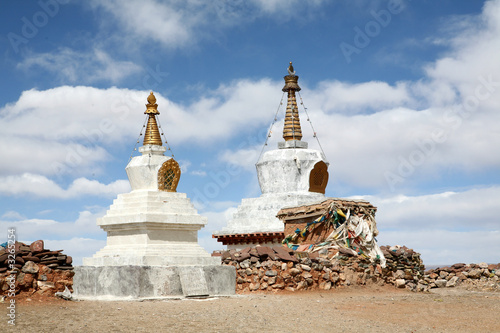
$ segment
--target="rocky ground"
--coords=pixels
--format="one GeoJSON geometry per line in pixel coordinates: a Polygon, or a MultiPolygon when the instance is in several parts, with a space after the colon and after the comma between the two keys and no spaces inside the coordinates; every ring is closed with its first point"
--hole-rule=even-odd
{"type": "Polygon", "coordinates": [[[269,293],[255,293],[226,298],[131,302],[66,301],[54,298],[42,299],[36,293],[30,298],[19,298],[16,307],[16,327],[9,327],[7,321],[7,303],[0,303],[0,331],[5,332],[183,332],[360,332],[500,332],[500,321],[497,316],[500,311],[500,293],[469,291],[462,288],[438,288],[426,293],[417,293],[391,286],[378,287],[342,287],[328,290],[269,293]]]}

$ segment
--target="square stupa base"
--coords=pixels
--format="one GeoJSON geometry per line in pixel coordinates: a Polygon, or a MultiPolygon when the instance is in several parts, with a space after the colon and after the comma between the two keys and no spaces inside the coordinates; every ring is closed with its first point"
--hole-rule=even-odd
{"type": "Polygon", "coordinates": [[[212,265],[200,266],[153,266],[124,265],[120,266],[76,266],[73,281],[73,297],[78,300],[138,300],[217,296],[230,296],[235,294],[236,274],[234,266],[216,266],[212,265]]]}

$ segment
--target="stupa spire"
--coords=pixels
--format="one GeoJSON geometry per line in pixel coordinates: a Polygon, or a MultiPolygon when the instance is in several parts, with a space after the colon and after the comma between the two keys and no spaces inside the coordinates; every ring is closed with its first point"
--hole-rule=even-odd
{"type": "Polygon", "coordinates": [[[155,145],[162,146],[162,142],[160,134],[156,120],[156,115],[160,114],[157,109],[158,105],[156,103],[156,99],[152,91],[147,99],[148,103],[146,105],[147,109],[144,113],[149,116],[144,137],[143,145],[155,145]]]}
{"type": "Polygon", "coordinates": [[[300,141],[302,137],[301,127],[300,122],[295,92],[301,90],[298,84],[298,79],[299,77],[295,75],[295,72],[291,61],[288,68],[288,75],[284,77],[285,85],[281,91],[288,93],[286,113],[285,116],[283,132],[283,137],[286,141],[295,140],[300,141]]]}

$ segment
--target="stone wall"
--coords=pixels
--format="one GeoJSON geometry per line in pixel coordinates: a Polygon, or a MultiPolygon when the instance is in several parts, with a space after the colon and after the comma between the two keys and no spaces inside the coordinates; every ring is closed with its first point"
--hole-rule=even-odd
{"type": "Polygon", "coordinates": [[[9,277],[15,274],[15,294],[25,293],[29,295],[36,293],[47,295],[52,295],[58,291],[64,291],[66,286],[72,291],[73,277],[72,257],[64,254],[63,250],[53,251],[44,248],[43,241],[39,240],[29,245],[20,242],[16,242],[15,247],[15,264],[12,263],[8,248],[0,248],[0,295],[8,295],[10,288],[9,277]]]}
{"type": "Polygon", "coordinates": [[[346,249],[321,255],[314,253],[297,252],[282,246],[269,247],[261,246],[252,248],[248,247],[240,251],[233,250],[222,252],[222,263],[236,267],[236,291],[240,293],[262,291],[288,291],[321,289],[326,290],[342,286],[367,285],[381,285],[388,284],[417,291],[427,290],[429,286],[418,283],[423,276],[423,265],[419,254],[402,246],[392,251],[387,247],[381,247],[386,252],[395,252],[394,256],[387,259],[387,267],[382,268],[380,264],[361,256],[357,256],[354,251],[346,249]]]}
{"type": "Polygon", "coordinates": [[[430,288],[447,288],[459,286],[472,290],[496,291],[500,291],[500,264],[489,264],[485,263],[475,264],[469,264],[459,263],[448,267],[438,268],[426,271],[423,281],[428,284],[430,288]]]}
{"type": "Polygon", "coordinates": [[[414,291],[422,292],[437,288],[445,288],[458,287],[471,290],[494,291],[500,291],[500,264],[455,264],[449,267],[432,269],[424,272],[425,268],[421,259],[420,254],[404,246],[382,246],[381,249],[387,261],[386,267],[382,268],[380,263],[372,262],[348,249],[341,249],[337,252],[331,252],[324,254],[297,252],[282,246],[269,247],[262,246],[246,248],[240,251],[231,250],[222,252],[222,264],[236,267],[236,293],[255,292],[271,292],[321,289],[326,290],[338,287],[373,285],[391,285],[397,288],[404,288],[414,291]]]}

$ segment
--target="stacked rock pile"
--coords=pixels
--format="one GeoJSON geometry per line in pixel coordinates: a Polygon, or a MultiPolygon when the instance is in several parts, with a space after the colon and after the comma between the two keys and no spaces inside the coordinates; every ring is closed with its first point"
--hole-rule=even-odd
{"type": "Polygon", "coordinates": [[[451,266],[433,269],[426,271],[423,278],[424,282],[428,284],[430,288],[437,288],[454,287],[459,286],[468,289],[491,291],[500,291],[500,264],[489,264],[485,263],[475,264],[470,264],[458,263],[451,266]]]}
{"type": "Polygon", "coordinates": [[[414,291],[425,291],[429,289],[428,284],[421,282],[424,275],[425,267],[420,257],[420,254],[404,246],[382,246],[380,247],[386,259],[385,281],[390,284],[392,284],[399,288],[407,288],[414,291]]]}
{"type": "Polygon", "coordinates": [[[72,286],[72,278],[74,274],[72,264],[72,257],[63,254],[63,250],[53,251],[44,248],[43,240],[39,240],[27,245],[21,242],[16,242],[14,255],[6,248],[0,247],[0,295],[5,295],[10,287],[8,281],[7,277],[16,274],[15,287],[16,294],[23,292],[38,292],[42,294],[52,294],[58,291],[64,291],[66,285],[70,290],[72,286]],[[15,263],[12,262],[14,256],[15,263]]]}
{"type": "MultiPolygon", "coordinates": [[[[249,247],[240,251],[230,250],[221,253],[223,264],[235,266],[236,270],[236,278],[237,292],[272,291],[289,290],[287,291],[320,289],[327,290],[340,286],[363,285],[375,284],[379,285],[390,284],[415,290],[424,290],[429,287],[418,283],[423,274],[423,266],[418,253],[404,247],[396,249],[397,254],[387,260],[388,264],[384,269],[380,264],[372,261],[348,249],[342,249],[321,254],[304,252],[296,252],[286,247],[280,246],[271,247],[259,246],[253,248],[249,247]]],[[[383,249],[387,251],[394,252],[389,249],[383,249]]]]}

